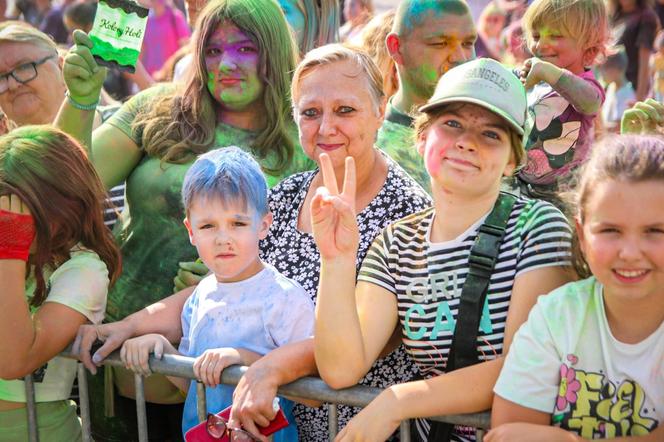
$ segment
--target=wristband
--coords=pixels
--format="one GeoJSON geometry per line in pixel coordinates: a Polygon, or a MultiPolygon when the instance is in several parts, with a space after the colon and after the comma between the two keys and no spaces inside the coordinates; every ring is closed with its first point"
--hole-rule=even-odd
{"type": "Polygon", "coordinates": [[[19,259],[27,262],[31,245],[35,237],[35,229],[33,217],[27,214],[22,214],[6,211],[0,209],[0,259],[19,259]]]}
{"type": "Polygon", "coordinates": [[[77,102],[70,94],[67,90],[65,94],[67,98],[69,103],[75,108],[81,110],[88,111],[95,110],[98,104],[99,104],[99,100],[98,100],[92,104],[86,105],[77,102]]]}

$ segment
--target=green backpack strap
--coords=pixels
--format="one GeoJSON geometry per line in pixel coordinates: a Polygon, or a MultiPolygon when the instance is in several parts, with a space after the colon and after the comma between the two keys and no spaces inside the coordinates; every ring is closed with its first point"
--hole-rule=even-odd
{"type": "Polygon", "coordinates": [[[500,247],[504,238],[509,218],[516,199],[514,195],[501,192],[491,212],[480,227],[469,257],[469,270],[461,292],[460,300],[453,339],[447,363],[446,372],[475,364],[479,361],[477,349],[477,339],[480,321],[491,277],[498,258],[500,247]]]}

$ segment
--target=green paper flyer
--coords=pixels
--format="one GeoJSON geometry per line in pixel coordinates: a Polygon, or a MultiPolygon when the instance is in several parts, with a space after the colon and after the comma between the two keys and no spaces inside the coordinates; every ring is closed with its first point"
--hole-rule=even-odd
{"type": "Polygon", "coordinates": [[[130,0],[100,0],[92,29],[88,35],[93,42],[92,53],[98,64],[109,67],[133,73],[139,56],[147,22],[148,10],[130,0]]]}

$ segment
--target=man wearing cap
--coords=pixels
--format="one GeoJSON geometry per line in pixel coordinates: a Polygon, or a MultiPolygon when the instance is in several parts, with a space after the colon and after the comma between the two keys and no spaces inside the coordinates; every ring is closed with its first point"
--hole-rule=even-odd
{"type": "Polygon", "coordinates": [[[426,189],[430,188],[429,179],[421,158],[414,148],[413,117],[417,108],[425,103],[433,93],[438,79],[450,68],[475,58],[474,44],[477,38],[477,34],[469,8],[464,0],[403,0],[397,10],[392,32],[385,38],[388,50],[395,62],[399,79],[399,89],[387,105],[384,123],[378,134],[377,146],[386,152],[426,189]]]}

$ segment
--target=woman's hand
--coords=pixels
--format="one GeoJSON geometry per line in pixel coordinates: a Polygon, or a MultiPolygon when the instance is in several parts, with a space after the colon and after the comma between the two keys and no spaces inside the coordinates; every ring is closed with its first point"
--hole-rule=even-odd
{"type": "Polygon", "coordinates": [[[74,45],[65,57],[63,71],[64,79],[71,97],[74,101],[83,105],[91,105],[98,102],[100,93],[106,74],[106,68],[99,66],[95,60],[90,50],[94,45],[86,33],[77,29],[73,34],[74,45]]]}
{"type": "Polygon", "coordinates": [[[355,215],[356,174],[354,160],[350,157],[346,157],[343,190],[339,193],[335,175],[330,158],[327,154],[321,154],[320,163],[324,186],[317,189],[316,193],[312,200],[310,210],[314,238],[323,259],[332,259],[342,256],[352,256],[354,261],[356,256],[359,242],[359,232],[355,215]]]}
{"type": "Polygon", "coordinates": [[[121,347],[123,343],[134,335],[133,326],[127,321],[120,321],[112,323],[99,325],[84,325],[80,326],[72,347],[72,351],[84,365],[92,374],[96,374],[98,366],[102,364],[104,359],[115,350],[121,347]],[[104,343],[92,354],[93,346],[98,340],[104,343]]]}
{"type": "Polygon", "coordinates": [[[649,99],[643,102],[638,102],[631,108],[625,111],[622,117],[621,124],[621,134],[649,134],[664,133],[664,104],[660,103],[653,99],[649,99]]]}
{"type": "Polygon", "coordinates": [[[387,440],[390,436],[399,426],[401,421],[396,415],[397,406],[396,402],[396,398],[390,389],[386,389],[348,423],[344,429],[335,437],[335,442],[378,442],[387,440]]]}
{"type": "Polygon", "coordinates": [[[232,426],[243,428],[255,435],[259,435],[258,426],[267,427],[276,414],[273,408],[273,401],[277,394],[278,384],[274,379],[272,371],[269,366],[265,366],[259,361],[247,370],[238,383],[233,393],[233,405],[229,421],[232,426]]]}
{"type": "Polygon", "coordinates": [[[164,336],[157,334],[150,334],[127,340],[123,345],[121,351],[121,359],[126,368],[144,376],[148,376],[152,374],[148,362],[150,354],[154,354],[157,359],[161,359],[164,353],[169,354],[177,354],[177,350],[172,345],[164,336]]]}
{"type": "Polygon", "coordinates": [[[233,348],[217,348],[207,350],[200,356],[196,358],[193,367],[194,374],[198,380],[202,382],[207,386],[213,388],[221,383],[221,374],[226,367],[243,363],[242,358],[237,350],[233,348]]]}

